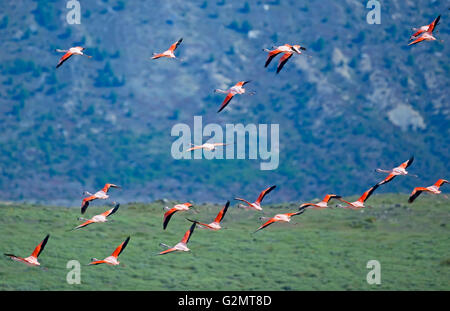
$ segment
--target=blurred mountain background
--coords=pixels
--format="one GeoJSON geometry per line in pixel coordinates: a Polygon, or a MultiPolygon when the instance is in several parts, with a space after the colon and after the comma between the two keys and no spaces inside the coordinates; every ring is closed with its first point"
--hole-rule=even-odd
{"type": "Polygon", "coordinates": [[[376,191],[409,193],[414,186],[429,186],[439,178],[448,178],[450,130],[448,21],[450,12],[446,1],[381,1],[381,25],[371,25],[366,22],[367,1],[354,0],[264,1],[129,1],[111,0],[81,1],[81,25],[67,25],[67,1],[40,0],[36,1],[1,1],[0,24],[1,49],[0,60],[0,201],[24,201],[54,204],[79,205],[83,190],[98,191],[107,182],[121,185],[124,189],[111,192],[111,198],[120,201],[151,201],[163,198],[174,200],[201,202],[224,202],[236,194],[252,200],[267,186],[275,184],[279,187],[266,198],[267,202],[298,202],[332,193],[343,195],[361,194],[386,175],[373,172],[376,167],[391,169],[414,155],[416,159],[409,170],[420,178],[399,177],[376,191]],[[203,116],[203,124],[280,124],[280,163],[277,170],[260,171],[260,160],[173,160],[170,147],[177,137],[171,137],[171,128],[178,123],[193,124],[193,116],[203,116]],[[286,43],[307,46],[310,57],[295,54],[279,74],[275,74],[277,59],[264,69],[267,54],[261,49],[286,43]],[[426,42],[413,46],[406,46],[413,28],[428,24],[442,14],[437,36],[445,42],[426,42]],[[256,91],[256,96],[237,96],[223,112],[216,112],[225,96],[213,93],[214,88],[227,88],[241,80],[252,80],[247,89],[256,91]],[[56,65],[61,55],[55,49],[67,49],[76,45],[84,46],[92,59],[74,56],[57,70],[56,65]],[[182,36],[183,41],[175,53],[182,61],[168,59],[150,60],[153,52],[162,52],[182,36]]]}

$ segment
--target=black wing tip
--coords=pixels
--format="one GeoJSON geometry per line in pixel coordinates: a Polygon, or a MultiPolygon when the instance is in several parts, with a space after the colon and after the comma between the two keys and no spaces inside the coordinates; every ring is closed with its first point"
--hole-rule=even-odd
{"type": "Polygon", "coordinates": [[[115,213],[119,209],[120,205],[120,203],[117,203],[114,207],[110,214],[109,215],[109,216],[115,213]]]}
{"type": "Polygon", "coordinates": [[[124,245],[122,249],[124,249],[126,245],[127,245],[131,238],[129,235],[125,240],[124,243],[124,245]]]}

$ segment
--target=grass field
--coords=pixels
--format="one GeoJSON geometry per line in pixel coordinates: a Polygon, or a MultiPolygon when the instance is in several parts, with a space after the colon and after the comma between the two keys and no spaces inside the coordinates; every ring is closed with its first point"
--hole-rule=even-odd
{"type": "MultiPolygon", "coordinates": [[[[174,214],[166,231],[162,231],[163,203],[141,204],[124,204],[112,218],[114,222],[97,224],[75,231],[68,231],[77,225],[80,209],[32,205],[0,204],[1,215],[0,222],[1,252],[27,257],[48,232],[51,236],[39,259],[43,268],[30,267],[14,262],[7,257],[0,258],[0,290],[450,290],[450,236],[448,231],[450,210],[450,201],[441,196],[422,195],[412,204],[407,204],[407,196],[378,194],[367,202],[372,207],[360,211],[339,209],[308,210],[302,215],[294,217],[291,224],[274,224],[255,234],[251,234],[261,223],[258,212],[239,209],[233,201],[223,222],[225,229],[215,232],[197,228],[188,244],[192,252],[154,256],[161,251],[160,242],[175,246],[191,224],[185,217],[211,222],[221,206],[197,205],[199,213],[187,212],[174,214]],[[132,236],[130,242],[119,258],[120,266],[87,266],[93,256],[103,260],[128,236],[132,236]],[[74,259],[81,263],[81,285],[70,285],[66,282],[67,262],[74,259]],[[381,265],[381,285],[369,285],[366,280],[368,260],[377,259],[381,265]]],[[[296,204],[277,204],[263,207],[265,216],[297,210],[296,204]]],[[[112,207],[96,202],[86,211],[89,217],[112,207]]]]}

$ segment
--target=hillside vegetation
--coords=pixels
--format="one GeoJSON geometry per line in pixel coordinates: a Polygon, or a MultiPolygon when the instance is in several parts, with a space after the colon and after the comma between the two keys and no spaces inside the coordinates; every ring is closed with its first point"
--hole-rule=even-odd
{"type": "MultiPolygon", "coordinates": [[[[154,256],[162,250],[158,243],[176,244],[191,224],[184,217],[206,221],[213,220],[221,205],[197,205],[198,214],[188,212],[175,214],[166,230],[162,231],[163,201],[144,204],[131,203],[121,206],[116,214],[111,217],[115,222],[91,225],[78,231],[68,231],[78,224],[79,209],[52,206],[7,204],[0,204],[2,215],[0,220],[1,251],[27,257],[48,232],[51,236],[46,247],[40,256],[41,268],[31,268],[4,257],[0,259],[0,290],[253,290],[450,290],[450,238],[448,233],[450,206],[444,197],[423,195],[412,204],[406,203],[407,197],[403,195],[375,195],[367,202],[371,207],[359,211],[342,209],[308,210],[302,215],[294,217],[291,224],[274,224],[252,235],[261,223],[258,218],[262,214],[241,209],[232,204],[223,222],[225,229],[215,232],[196,228],[189,242],[191,253],[174,253],[162,256],[154,256]],[[92,257],[104,259],[128,236],[132,236],[130,242],[119,258],[120,266],[87,266],[92,257]],[[81,285],[70,285],[66,283],[67,262],[74,259],[81,263],[81,285]],[[367,262],[374,259],[381,263],[381,285],[367,285],[367,262]]],[[[280,212],[296,211],[297,205],[291,204],[264,205],[264,216],[271,216],[280,212]]],[[[97,204],[88,209],[87,215],[98,214],[111,207],[97,204]]]]}

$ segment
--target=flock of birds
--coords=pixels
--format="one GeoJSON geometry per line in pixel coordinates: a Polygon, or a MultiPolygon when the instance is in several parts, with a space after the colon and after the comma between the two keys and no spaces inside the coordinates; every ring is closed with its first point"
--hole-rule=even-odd
{"type": "MultiPolygon", "coordinates": [[[[259,217],[266,220],[255,232],[263,229],[276,222],[290,222],[292,217],[303,214],[306,209],[319,209],[332,208],[328,204],[333,198],[346,204],[335,207],[354,209],[360,209],[366,207],[364,204],[378,187],[388,183],[398,176],[406,175],[418,177],[408,173],[407,169],[413,162],[414,156],[400,165],[390,170],[376,169],[377,172],[389,174],[385,178],[363,193],[359,199],[353,202],[346,201],[341,196],[334,194],[328,194],[318,203],[302,203],[296,212],[281,213],[269,218],[259,217]]],[[[222,228],[220,224],[228,210],[231,201],[227,201],[225,205],[219,212],[214,220],[210,223],[204,223],[187,218],[192,224],[178,243],[172,247],[163,243],[159,245],[167,249],[157,255],[161,255],[179,251],[190,251],[187,245],[196,227],[216,231],[222,228]]],[[[282,54],[276,72],[278,74],[290,58],[295,54],[301,55],[306,48],[299,45],[286,44],[281,46],[273,47],[273,50],[263,49],[269,54],[264,67],[267,67],[277,55],[282,54]]],[[[411,36],[409,46],[424,41],[432,41],[437,40],[432,34],[441,19],[439,15],[431,24],[414,29],[415,33],[411,36]]],[[[85,192],[86,197],[82,199],[81,214],[85,213],[91,201],[99,199],[105,200],[109,198],[108,191],[112,188],[121,188],[115,184],[107,183],[102,189],[94,193],[85,192]]],[[[38,257],[44,249],[50,236],[48,234],[35,249],[29,257],[24,258],[11,254],[4,254],[13,260],[24,263],[30,266],[39,266],[38,257]]],[[[247,93],[243,86],[251,81],[241,81],[227,90],[217,89],[213,91],[227,94],[218,111],[222,111],[236,94],[242,94],[247,93]]],[[[96,215],[89,219],[81,218],[84,222],[71,230],[83,228],[94,223],[102,223],[107,222],[109,217],[118,211],[120,204],[114,202],[115,206],[102,214],[96,215]]],[[[128,236],[114,251],[111,255],[101,261],[93,257],[89,265],[107,264],[112,265],[119,265],[118,257],[126,247],[130,239],[128,236]]],[[[195,209],[191,203],[177,204],[171,208],[165,207],[165,212],[163,218],[163,230],[166,230],[171,218],[178,212],[183,212],[195,209]]],[[[234,199],[246,203],[238,206],[247,209],[257,211],[263,211],[261,204],[265,196],[275,189],[275,184],[263,190],[253,203],[241,198],[234,199]]],[[[440,178],[435,184],[427,187],[415,187],[409,197],[408,202],[412,203],[423,191],[432,194],[441,194],[439,188],[448,181],[440,178]]],[[[66,50],[56,49],[57,52],[65,53],[60,59],[56,67],[58,68],[75,54],[90,57],[84,53],[85,48],[77,46],[66,50]]],[[[169,49],[161,53],[155,53],[151,59],[168,58],[176,59],[175,52],[182,42],[182,38],[171,45],[169,49]]],[[[224,146],[223,142],[215,144],[205,144],[190,148],[186,151],[200,149],[214,150],[218,146],[224,146]]],[[[255,94],[251,92],[246,94],[255,94]]]]}

